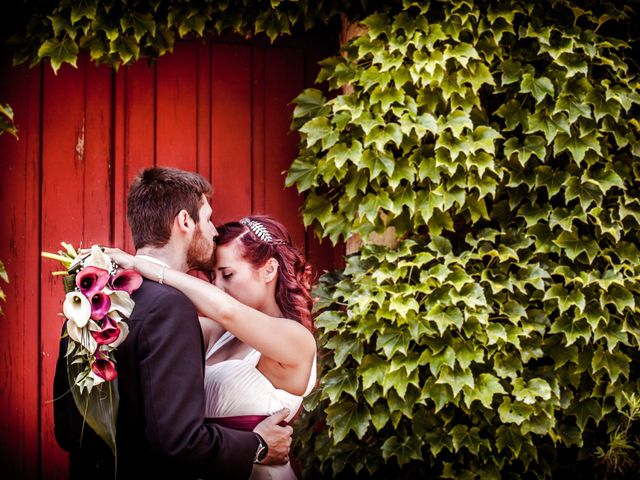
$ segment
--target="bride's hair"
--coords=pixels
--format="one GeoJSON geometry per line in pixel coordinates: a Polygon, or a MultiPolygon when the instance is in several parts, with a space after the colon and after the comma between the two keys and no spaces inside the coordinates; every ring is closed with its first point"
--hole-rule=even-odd
{"type": "Polygon", "coordinates": [[[292,245],[291,236],[282,224],[267,215],[253,215],[236,222],[229,222],[217,227],[218,235],[215,240],[217,245],[224,245],[237,238],[242,247],[242,256],[255,268],[260,268],[271,258],[276,259],[279,265],[275,296],[278,305],[284,316],[297,321],[313,332],[313,320],[311,311],[313,302],[310,292],[313,275],[311,266],[297,248],[292,245]]]}

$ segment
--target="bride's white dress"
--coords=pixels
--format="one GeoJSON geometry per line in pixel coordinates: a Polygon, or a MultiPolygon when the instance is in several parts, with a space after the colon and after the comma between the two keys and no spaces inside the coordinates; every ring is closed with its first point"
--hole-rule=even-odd
{"type": "MultiPolygon", "coordinates": [[[[294,395],[275,387],[257,368],[261,353],[253,348],[244,358],[227,360],[205,367],[204,383],[206,396],[206,417],[225,417],[249,415],[270,415],[284,408],[288,408],[291,412],[286,421],[290,421],[298,410],[304,397],[313,389],[316,381],[316,361],[313,362],[307,387],[303,396],[294,395]]],[[[255,480],[273,479],[282,480],[292,480],[297,479],[289,463],[285,465],[254,465],[250,479],[255,480]]],[[[206,353],[207,359],[235,337],[227,331],[206,353]]]]}

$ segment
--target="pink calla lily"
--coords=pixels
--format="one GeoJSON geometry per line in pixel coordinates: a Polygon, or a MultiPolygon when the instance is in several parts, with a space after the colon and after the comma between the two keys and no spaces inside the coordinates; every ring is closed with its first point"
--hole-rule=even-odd
{"type": "Polygon", "coordinates": [[[117,378],[117,374],[115,364],[111,361],[105,358],[102,358],[96,355],[96,359],[91,367],[93,373],[97,376],[107,381],[112,381],[117,378]]]}
{"type": "Polygon", "coordinates": [[[76,284],[85,297],[91,297],[94,293],[99,292],[106,286],[109,280],[109,273],[106,269],[90,266],[81,270],[76,276],[76,284]]]}
{"type": "Polygon", "coordinates": [[[91,331],[91,334],[99,346],[100,345],[108,345],[114,342],[119,339],[121,333],[116,321],[107,316],[102,319],[101,329],[97,331],[91,331]]]}
{"type": "Polygon", "coordinates": [[[116,275],[111,277],[110,286],[112,290],[121,290],[125,291],[130,295],[141,286],[143,280],[140,274],[132,269],[120,270],[116,275]]]}
{"type": "Polygon", "coordinates": [[[96,292],[90,297],[91,309],[91,319],[95,320],[99,320],[106,316],[111,306],[111,301],[109,296],[104,293],[100,292],[96,292]]]}

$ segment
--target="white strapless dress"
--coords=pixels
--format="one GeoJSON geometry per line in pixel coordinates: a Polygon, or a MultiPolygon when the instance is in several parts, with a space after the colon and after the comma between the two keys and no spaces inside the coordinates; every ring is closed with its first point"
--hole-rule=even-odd
{"type": "MultiPolygon", "coordinates": [[[[256,367],[262,354],[253,348],[244,358],[227,360],[205,367],[204,383],[206,398],[206,417],[226,417],[248,415],[270,415],[284,408],[288,408],[291,412],[286,421],[290,421],[299,409],[303,399],[313,388],[316,382],[316,361],[313,362],[307,387],[303,396],[294,395],[275,387],[256,367]]],[[[250,480],[295,480],[296,477],[289,463],[285,465],[254,465],[250,480]]],[[[227,331],[206,353],[207,360],[218,350],[235,337],[227,331]]]]}

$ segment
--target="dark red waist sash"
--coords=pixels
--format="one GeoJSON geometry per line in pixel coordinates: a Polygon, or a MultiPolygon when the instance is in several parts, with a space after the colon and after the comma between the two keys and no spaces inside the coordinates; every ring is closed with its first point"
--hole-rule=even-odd
{"type": "MultiPolygon", "coordinates": [[[[221,417],[209,418],[206,419],[218,425],[235,430],[248,431],[252,431],[257,425],[268,417],[267,415],[244,415],[240,416],[221,417]]],[[[282,427],[288,424],[284,421],[279,423],[282,427]]]]}

